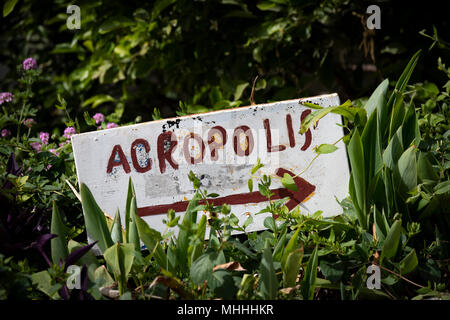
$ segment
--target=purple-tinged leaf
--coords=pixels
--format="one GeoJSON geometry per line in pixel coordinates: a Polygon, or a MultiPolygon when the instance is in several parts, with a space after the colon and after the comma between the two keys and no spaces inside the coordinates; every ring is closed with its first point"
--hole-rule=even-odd
{"type": "Polygon", "coordinates": [[[70,293],[68,288],[65,283],[60,290],[59,290],[58,294],[59,292],[59,294],[63,300],[69,300],[70,298],[70,293]]]}
{"type": "Polygon", "coordinates": [[[75,250],[70,254],[69,254],[65,260],[65,265],[64,270],[65,272],[68,266],[73,264],[77,261],[93,247],[97,242],[98,241],[96,241],[92,243],[83,247],[79,248],[75,250]]]}

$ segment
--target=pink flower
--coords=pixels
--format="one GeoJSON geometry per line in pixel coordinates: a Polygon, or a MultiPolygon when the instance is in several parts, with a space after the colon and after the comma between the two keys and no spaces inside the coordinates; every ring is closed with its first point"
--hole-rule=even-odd
{"type": "Polygon", "coordinates": [[[43,145],[47,145],[49,140],[50,134],[47,132],[41,132],[40,134],[40,138],[43,145]]]}
{"type": "Polygon", "coordinates": [[[9,92],[1,92],[0,95],[0,105],[6,102],[11,102],[13,97],[13,94],[9,92]]]}
{"type": "Polygon", "coordinates": [[[30,58],[25,59],[23,62],[23,66],[24,70],[35,69],[37,68],[37,64],[36,60],[30,57],[30,58]]]}
{"type": "Polygon", "coordinates": [[[36,125],[36,121],[32,118],[27,118],[29,119],[24,120],[24,122],[23,122],[26,127],[31,128],[35,123],[36,125]]]}
{"type": "Polygon", "coordinates": [[[68,139],[70,139],[71,136],[76,133],[76,132],[75,128],[71,127],[67,127],[64,131],[64,132],[63,136],[67,138],[68,139]]]}
{"type": "Polygon", "coordinates": [[[37,151],[39,152],[41,151],[41,147],[42,147],[40,143],[36,142],[32,142],[31,144],[30,142],[31,147],[37,151]]]}
{"type": "Polygon", "coordinates": [[[112,128],[116,128],[119,126],[115,123],[108,123],[106,128],[108,129],[112,128]]]}
{"type": "Polygon", "coordinates": [[[9,136],[11,135],[11,131],[8,129],[2,129],[1,133],[1,137],[5,137],[4,138],[9,136]]]}
{"type": "Polygon", "coordinates": [[[49,149],[49,153],[50,152],[56,155],[57,156],[59,156],[60,153],[55,150],[57,149],[51,148],[53,149],[49,149]]]}
{"type": "Polygon", "coordinates": [[[63,142],[59,143],[59,147],[62,147],[68,143],[66,140],[65,142],[63,142]]]}
{"type": "Polygon", "coordinates": [[[105,118],[103,114],[101,113],[96,113],[93,117],[93,118],[96,122],[96,124],[98,124],[104,121],[105,118]]]}

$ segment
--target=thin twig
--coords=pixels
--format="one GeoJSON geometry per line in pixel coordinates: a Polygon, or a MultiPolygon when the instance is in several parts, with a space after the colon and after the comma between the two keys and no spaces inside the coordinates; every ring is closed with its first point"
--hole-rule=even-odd
{"type": "Polygon", "coordinates": [[[258,77],[258,75],[257,75],[254,80],[253,82],[252,89],[250,97],[250,105],[255,105],[254,96],[255,88],[258,77]]]}
{"type": "Polygon", "coordinates": [[[382,287],[388,294],[392,299],[397,300],[397,298],[389,292],[383,284],[381,284],[382,287]]]}
{"type": "Polygon", "coordinates": [[[418,287],[423,288],[425,287],[423,286],[418,284],[408,279],[397,273],[382,266],[378,264],[375,265],[379,266],[382,269],[393,274],[410,283],[418,287]]]}

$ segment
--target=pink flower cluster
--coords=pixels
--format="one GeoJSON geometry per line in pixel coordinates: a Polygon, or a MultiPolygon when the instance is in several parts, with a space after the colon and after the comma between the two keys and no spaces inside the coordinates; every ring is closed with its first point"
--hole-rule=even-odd
{"type": "Polygon", "coordinates": [[[93,117],[94,121],[95,119],[96,124],[98,124],[104,121],[105,119],[104,115],[101,113],[96,113],[93,117]]]}
{"type": "Polygon", "coordinates": [[[24,70],[36,69],[37,68],[37,64],[36,60],[30,57],[30,58],[25,59],[23,62],[23,66],[24,70]]]}
{"type": "Polygon", "coordinates": [[[67,127],[64,131],[64,132],[63,136],[67,138],[65,139],[70,139],[71,136],[76,133],[76,131],[74,127],[67,127]]]}
{"type": "Polygon", "coordinates": [[[5,138],[11,136],[11,131],[8,129],[2,129],[1,132],[1,137],[5,138]]]}
{"type": "Polygon", "coordinates": [[[23,122],[26,127],[30,128],[37,123],[36,122],[33,118],[26,118],[28,119],[24,120],[24,122],[23,122]]]}
{"type": "Polygon", "coordinates": [[[13,94],[9,92],[1,92],[0,95],[0,105],[1,105],[6,102],[11,102],[13,98],[13,94]]]}

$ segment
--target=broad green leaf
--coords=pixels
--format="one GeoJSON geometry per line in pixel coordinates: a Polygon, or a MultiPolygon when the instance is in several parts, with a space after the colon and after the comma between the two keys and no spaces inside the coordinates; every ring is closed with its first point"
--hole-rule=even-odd
{"type": "Polygon", "coordinates": [[[57,265],[60,260],[63,262],[68,255],[67,240],[66,228],[62,221],[61,214],[60,216],[59,208],[53,200],[53,206],[51,224],[50,232],[58,237],[51,239],[51,250],[52,262],[57,265]]]}
{"type": "Polygon", "coordinates": [[[287,235],[287,228],[285,228],[278,240],[273,252],[273,261],[281,262],[282,257],[287,235]]]}
{"type": "Polygon", "coordinates": [[[402,133],[402,127],[400,127],[397,131],[395,135],[391,138],[387,147],[383,154],[383,159],[384,163],[389,169],[394,170],[394,168],[403,152],[402,133]]]}
{"type": "Polygon", "coordinates": [[[320,265],[320,269],[322,273],[325,277],[327,279],[334,283],[339,283],[340,279],[341,280],[345,270],[344,271],[344,266],[341,260],[333,261],[332,262],[325,260],[321,260],[320,265]]]}
{"type": "Polygon", "coordinates": [[[135,21],[123,16],[115,16],[111,17],[100,25],[97,31],[101,34],[105,34],[115,30],[118,29],[131,26],[135,24],[135,21]]]}
{"type": "Polygon", "coordinates": [[[260,269],[259,278],[259,292],[264,300],[271,300],[275,299],[278,289],[278,282],[273,263],[272,256],[271,246],[269,241],[270,240],[266,239],[261,261],[259,269],[260,269]]]}
{"type": "Polygon", "coordinates": [[[138,231],[139,237],[145,245],[149,251],[151,256],[153,254],[156,261],[160,267],[166,269],[167,267],[167,257],[162,248],[160,242],[162,240],[161,233],[149,227],[147,223],[140,217],[136,215],[135,220],[138,231]]]}
{"type": "Polygon", "coordinates": [[[299,234],[301,229],[299,226],[296,231],[293,235],[289,240],[284,250],[283,254],[281,258],[281,264],[282,268],[283,268],[286,262],[288,255],[292,252],[300,247],[299,242],[299,234]]]}
{"type": "Polygon", "coordinates": [[[185,213],[181,225],[184,227],[179,230],[176,246],[176,250],[177,266],[183,272],[189,271],[187,268],[188,264],[188,257],[189,239],[194,233],[193,226],[197,221],[197,212],[198,202],[201,197],[197,191],[189,203],[185,213]]]}
{"type": "Polygon", "coordinates": [[[301,291],[302,295],[305,300],[313,300],[314,296],[314,291],[315,291],[317,275],[318,257],[318,246],[317,244],[308,261],[304,277],[301,284],[301,291]]]}
{"type": "Polygon", "coordinates": [[[448,180],[443,182],[442,182],[435,186],[434,191],[435,194],[438,195],[448,193],[450,192],[450,181],[448,180]]]}
{"type": "Polygon", "coordinates": [[[235,101],[240,99],[245,89],[248,87],[249,83],[247,82],[243,83],[242,83],[238,85],[237,84],[234,94],[234,99],[235,101]]]}
{"type": "Polygon", "coordinates": [[[82,107],[87,107],[85,106],[91,105],[91,108],[95,108],[101,104],[108,102],[112,102],[116,100],[112,97],[113,96],[102,94],[91,97],[82,103],[82,107]]]}
{"type": "Polygon", "coordinates": [[[278,229],[274,218],[271,216],[269,216],[265,218],[263,223],[265,227],[274,232],[277,232],[277,228],[278,229]]]}
{"type": "Polygon", "coordinates": [[[418,178],[422,181],[426,180],[430,180],[437,181],[439,178],[431,163],[430,158],[431,154],[423,152],[419,152],[418,160],[417,165],[417,170],[418,178]]]}
{"type": "Polygon", "coordinates": [[[293,287],[296,285],[296,281],[298,276],[303,256],[303,247],[295,250],[288,255],[285,265],[283,269],[283,286],[286,287],[293,287]]]}
{"type": "Polygon", "coordinates": [[[97,204],[91,192],[87,186],[82,182],[80,190],[82,206],[84,214],[86,229],[87,234],[95,241],[98,241],[98,246],[103,253],[108,248],[113,245],[113,242],[107,225],[105,216],[103,212],[97,204]]]}
{"type": "Polygon", "coordinates": [[[396,187],[406,195],[409,192],[415,189],[417,185],[417,174],[416,151],[416,146],[411,146],[402,154],[394,171],[394,176],[396,184],[395,188],[396,187]]]}
{"type": "Polygon", "coordinates": [[[3,17],[5,17],[9,15],[14,9],[15,5],[17,4],[18,0],[8,0],[4,3],[3,8],[3,17]]]}
{"type": "Polygon", "coordinates": [[[193,283],[197,285],[202,285],[206,279],[207,282],[212,274],[214,266],[225,263],[226,262],[225,257],[222,251],[218,252],[210,249],[193,262],[190,271],[190,276],[193,283]]]}
{"type": "Polygon", "coordinates": [[[385,239],[380,259],[380,262],[383,262],[384,259],[389,259],[393,257],[394,257],[397,252],[398,247],[401,235],[402,226],[401,224],[401,220],[396,220],[391,227],[385,239]]]}
{"type": "Polygon", "coordinates": [[[352,199],[352,201],[357,203],[356,211],[358,218],[359,222],[363,229],[368,230],[367,219],[367,209],[368,205],[366,202],[366,175],[364,165],[364,152],[362,142],[358,130],[355,130],[348,146],[348,153],[350,161],[351,169],[351,174],[352,182],[354,187],[353,191],[357,199],[352,199]]]}
{"type": "Polygon", "coordinates": [[[281,180],[282,185],[286,188],[293,191],[298,191],[298,187],[295,182],[293,178],[290,174],[286,173],[284,173],[283,177],[281,180]]]}
{"type": "Polygon", "coordinates": [[[322,144],[320,145],[314,149],[317,154],[327,154],[332,153],[338,149],[335,145],[331,144],[322,144]]]}
{"type": "Polygon", "coordinates": [[[114,282],[114,280],[109,273],[104,265],[100,265],[94,272],[94,280],[96,284],[100,287],[102,287],[111,286],[114,282]]]}
{"type": "Polygon", "coordinates": [[[37,285],[37,288],[41,291],[48,295],[50,298],[54,299],[58,299],[59,297],[58,291],[62,286],[60,283],[58,288],[52,285],[52,279],[48,271],[46,270],[45,270],[40,272],[34,273],[31,276],[31,277],[33,284],[37,285]]]}
{"type": "Polygon", "coordinates": [[[378,108],[382,108],[385,103],[387,102],[386,100],[387,90],[388,92],[389,81],[390,80],[386,79],[382,82],[381,82],[372,94],[366,103],[364,107],[367,113],[367,117],[370,118],[373,112],[377,110],[378,108]]]}
{"type": "Polygon", "coordinates": [[[403,275],[407,274],[411,272],[417,267],[418,263],[418,259],[414,248],[407,256],[400,261],[400,273],[403,275]]]}
{"type": "Polygon", "coordinates": [[[125,290],[128,277],[132,267],[135,256],[135,250],[134,245],[130,243],[124,244],[116,243],[104,252],[104,257],[106,262],[108,266],[112,271],[116,280],[118,281],[120,293],[123,294],[125,290]]]}

